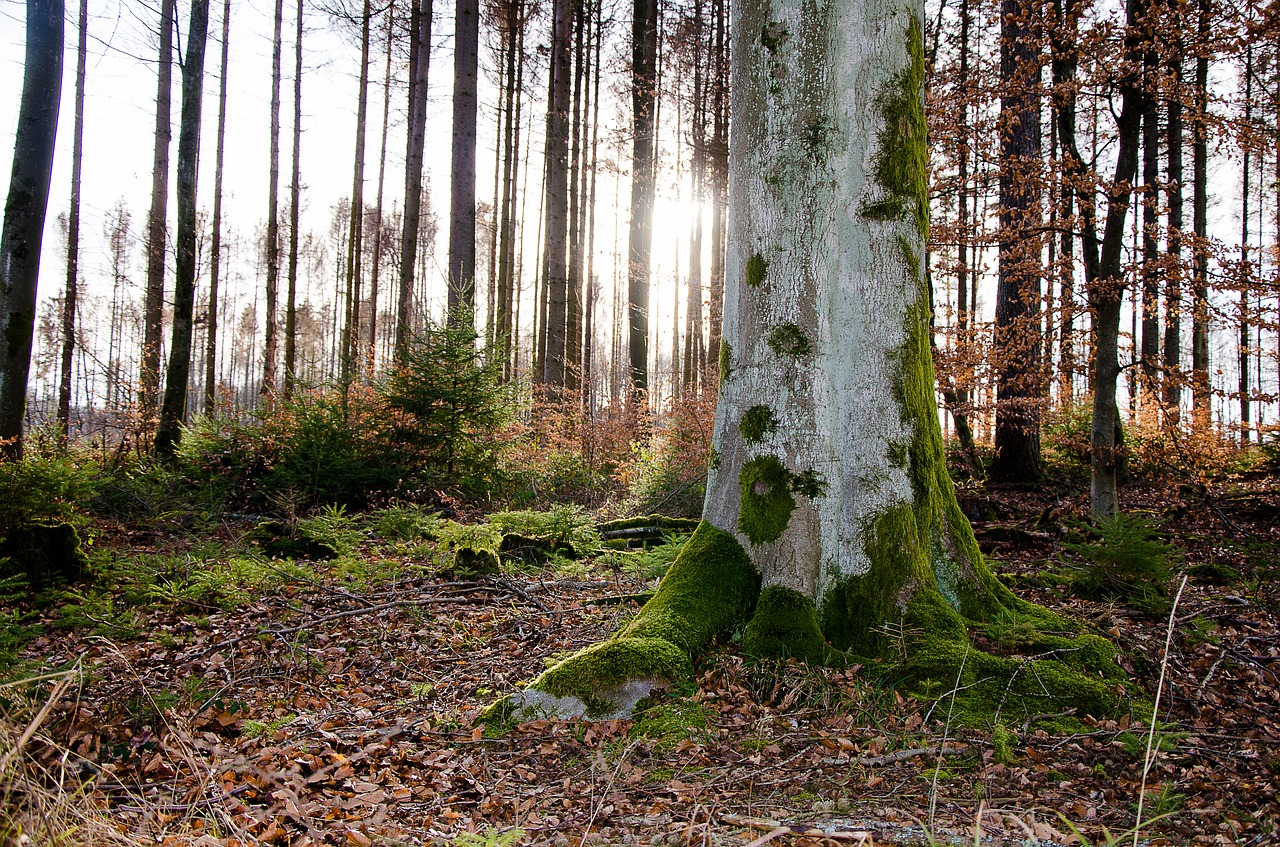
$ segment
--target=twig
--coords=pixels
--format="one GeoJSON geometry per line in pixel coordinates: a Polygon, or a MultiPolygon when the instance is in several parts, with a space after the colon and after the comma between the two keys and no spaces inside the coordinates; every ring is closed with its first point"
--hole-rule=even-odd
{"type": "Polygon", "coordinates": [[[719,817],[724,822],[731,825],[765,831],[769,834],[745,846],[762,845],[782,835],[787,834],[872,845],[877,839],[883,839],[882,834],[869,830],[827,830],[815,825],[789,825],[763,818],[750,817],[736,814],[724,814],[719,817]]]}
{"type": "Polygon", "coordinates": [[[1133,847],[1138,846],[1146,790],[1147,778],[1155,757],[1152,754],[1160,700],[1163,689],[1176,617],[1176,611],[1189,577],[1184,574],[1170,612],[1164,649],[1164,659],[1161,663],[1160,671],[1144,757],[1140,790],[1134,828],[1133,847]]]}
{"type": "Polygon", "coordinates": [[[850,760],[843,760],[832,757],[827,757],[822,760],[822,764],[841,764],[855,766],[879,767],[897,763],[921,756],[927,756],[939,754],[948,755],[956,755],[972,752],[968,748],[944,747],[937,745],[900,750],[878,756],[862,757],[850,760]]]}
{"type": "Polygon", "coordinates": [[[165,804],[142,807],[138,806],[118,806],[114,808],[118,811],[136,813],[143,813],[156,811],[166,813],[178,813],[187,812],[203,806],[211,805],[229,799],[254,787],[247,783],[238,786],[233,789],[218,796],[181,804],[165,804]]]}
{"type": "Polygon", "coordinates": [[[1205,691],[1210,682],[1222,664],[1227,655],[1226,651],[1221,651],[1219,655],[1202,681],[1192,699],[1192,703],[1197,705],[1201,702],[1205,691]]]}

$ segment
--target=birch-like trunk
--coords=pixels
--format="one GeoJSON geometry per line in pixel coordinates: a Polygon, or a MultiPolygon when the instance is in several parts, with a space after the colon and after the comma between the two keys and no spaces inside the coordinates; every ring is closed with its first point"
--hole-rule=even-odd
{"type": "Polygon", "coordinates": [[[1013,596],[986,569],[948,477],[943,455],[930,350],[930,311],[922,261],[927,223],[927,157],[923,102],[922,5],[912,0],[738,0],[733,15],[733,145],[730,156],[730,213],[720,394],[703,519],[644,608],[615,636],[567,658],[480,716],[486,722],[542,714],[614,717],[626,714],[656,685],[691,676],[693,654],[714,638],[745,624],[740,645],[744,653],[837,663],[883,658],[902,684],[919,692],[955,688],[961,722],[991,721],[993,708],[1031,717],[1064,702],[1095,716],[1116,709],[1114,649],[1097,636],[1062,637],[1079,626],[1013,596]],[[1000,641],[989,622],[1025,624],[1024,657],[990,656],[971,647],[970,626],[1000,641]]]}

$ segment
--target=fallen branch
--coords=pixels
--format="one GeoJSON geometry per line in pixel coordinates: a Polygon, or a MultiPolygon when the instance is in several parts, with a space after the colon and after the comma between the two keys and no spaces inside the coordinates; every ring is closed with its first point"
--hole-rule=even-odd
{"type": "Polygon", "coordinates": [[[785,834],[857,843],[871,845],[878,839],[883,840],[883,835],[869,830],[826,829],[811,824],[789,825],[767,819],[731,814],[720,815],[723,822],[731,825],[766,831],[767,835],[752,842],[745,847],[757,847],[785,834]]]}
{"type": "Polygon", "coordinates": [[[848,760],[832,757],[827,757],[822,760],[823,764],[840,764],[844,765],[877,767],[884,766],[904,761],[921,756],[930,756],[940,754],[949,756],[954,755],[970,754],[974,752],[971,748],[943,747],[936,745],[932,745],[924,747],[905,749],[877,756],[866,756],[848,760]]]}

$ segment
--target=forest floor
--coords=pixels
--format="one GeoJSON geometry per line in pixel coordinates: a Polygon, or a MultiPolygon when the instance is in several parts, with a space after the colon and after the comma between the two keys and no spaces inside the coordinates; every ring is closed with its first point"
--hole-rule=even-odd
{"type": "MultiPolygon", "coordinates": [[[[1134,826],[1150,716],[1097,722],[1066,736],[1016,726],[1012,761],[998,761],[990,732],[946,726],[945,712],[893,694],[865,669],[830,670],[745,661],[729,643],[702,660],[695,685],[663,693],[638,721],[525,723],[501,738],[485,738],[472,721],[487,703],[540,672],[546,661],[613,633],[652,584],[591,561],[467,580],[442,570],[416,547],[362,547],[363,573],[282,568],[232,609],[190,601],[136,603],[124,595],[46,612],[40,634],[19,653],[28,675],[76,664],[79,673],[1,690],[0,707],[37,718],[6,796],[11,813],[41,793],[81,807],[59,826],[102,827],[99,843],[248,844],[546,844],[775,844],[924,843],[928,834],[972,844],[1101,842],[1134,826]],[[105,822],[85,819],[85,807],[105,810],[105,822]]],[[[1277,844],[1280,834],[1280,486],[1263,478],[1207,491],[1130,490],[1126,509],[1150,509],[1181,548],[1195,571],[1177,609],[1144,812],[1143,838],[1150,844],[1277,844]]],[[[1088,620],[1115,639],[1137,688],[1153,693],[1164,653],[1168,619],[1072,598],[1053,575],[1067,560],[1058,526],[1086,508],[1079,495],[1006,491],[963,494],[985,552],[1021,595],[1088,620]]],[[[154,556],[200,569],[210,542],[234,543],[245,529],[232,521],[193,534],[160,524],[97,526],[94,545],[123,559],[154,556]]]]}

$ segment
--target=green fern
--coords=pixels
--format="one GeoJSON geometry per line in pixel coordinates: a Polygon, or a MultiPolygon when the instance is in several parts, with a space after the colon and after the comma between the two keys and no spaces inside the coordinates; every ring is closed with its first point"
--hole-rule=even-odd
{"type": "Polygon", "coordinates": [[[502,831],[489,826],[482,833],[474,832],[461,832],[454,839],[453,843],[454,847],[510,847],[526,834],[524,830],[517,827],[502,831]]]}

